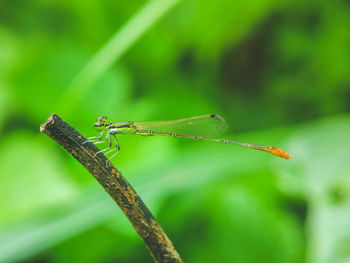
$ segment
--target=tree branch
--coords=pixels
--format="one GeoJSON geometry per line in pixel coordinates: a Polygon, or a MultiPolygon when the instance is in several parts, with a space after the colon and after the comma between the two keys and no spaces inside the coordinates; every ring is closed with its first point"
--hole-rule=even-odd
{"type": "Polygon", "coordinates": [[[105,166],[107,158],[101,153],[94,157],[99,150],[94,144],[90,143],[81,144],[87,139],[56,115],[52,113],[48,120],[42,125],[40,130],[46,134],[61,145],[91,173],[116,202],[130,221],[136,231],[145,242],[156,262],[163,263],[182,263],[182,260],[165,233],[139,196],[132,187],[117,169],[113,165],[105,166]]]}

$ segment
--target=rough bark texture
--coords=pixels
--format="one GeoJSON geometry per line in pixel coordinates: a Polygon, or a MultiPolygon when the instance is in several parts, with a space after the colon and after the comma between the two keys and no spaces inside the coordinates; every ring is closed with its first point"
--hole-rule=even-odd
{"type": "Polygon", "coordinates": [[[56,115],[53,113],[45,123],[41,125],[41,132],[43,132],[61,145],[90,172],[110,195],[119,206],[130,221],[136,231],[145,242],[156,262],[169,263],[176,263],[183,262],[165,233],[134,189],[122,175],[113,165],[105,166],[107,158],[101,153],[94,157],[94,156],[99,149],[92,143],[81,144],[86,141],[86,138],[56,115]]]}

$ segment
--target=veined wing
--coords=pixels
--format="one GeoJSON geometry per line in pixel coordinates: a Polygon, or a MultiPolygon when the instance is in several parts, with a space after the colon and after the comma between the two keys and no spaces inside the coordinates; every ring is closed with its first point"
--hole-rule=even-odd
{"type": "Polygon", "coordinates": [[[187,135],[208,137],[223,134],[227,129],[227,124],[225,120],[221,117],[215,114],[208,114],[206,115],[198,116],[194,117],[169,121],[142,122],[135,123],[135,125],[140,131],[143,130],[169,133],[173,133],[187,135]]]}

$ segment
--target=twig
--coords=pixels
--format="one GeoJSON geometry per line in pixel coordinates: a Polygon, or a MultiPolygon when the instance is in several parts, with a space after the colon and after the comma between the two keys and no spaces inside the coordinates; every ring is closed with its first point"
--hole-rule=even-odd
{"type": "Polygon", "coordinates": [[[167,236],[139,196],[132,187],[117,169],[112,165],[105,167],[107,158],[101,153],[94,157],[99,150],[96,146],[91,143],[82,144],[87,139],[56,115],[52,113],[48,120],[42,125],[40,130],[60,144],[89,171],[93,175],[119,206],[130,221],[136,231],[145,242],[156,262],[163,263],[180,263],[183,262],[167,236]]]}

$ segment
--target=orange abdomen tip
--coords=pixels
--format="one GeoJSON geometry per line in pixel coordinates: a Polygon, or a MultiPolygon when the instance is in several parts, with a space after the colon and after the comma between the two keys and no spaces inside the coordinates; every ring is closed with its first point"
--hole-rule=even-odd
{"type": "Polygon", "coordinates": [[[270,153],[276,156],[278,156],[285,159],[290,159],[291,157],[288,153],[278,148],[272,147],[270,149],[270,153]]]}

